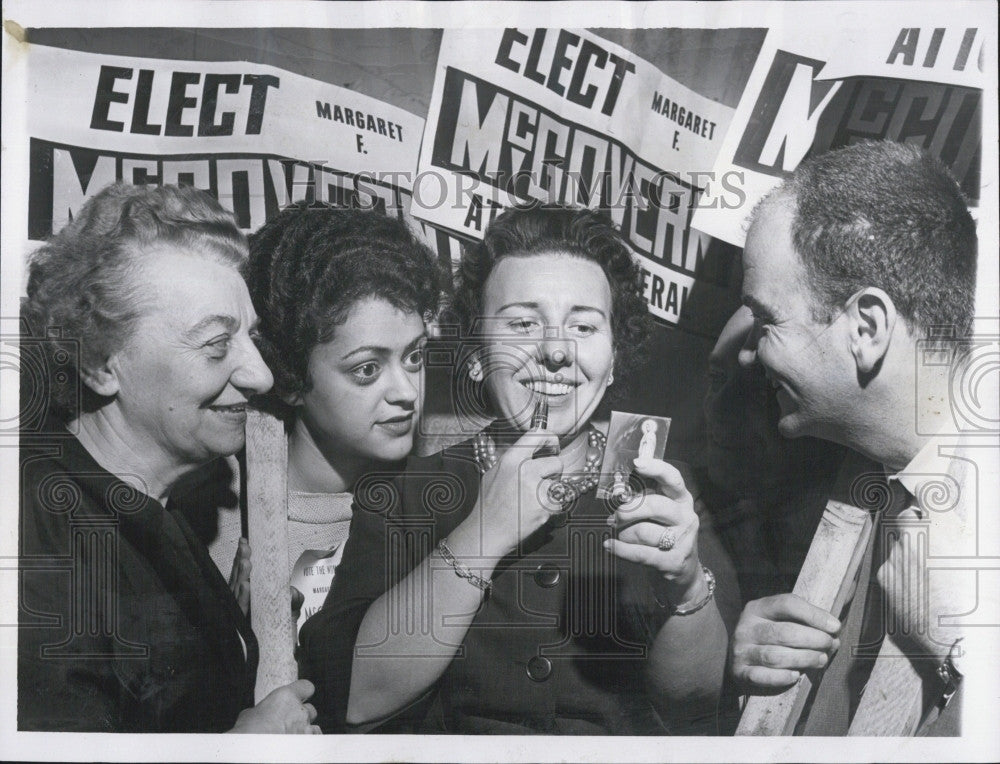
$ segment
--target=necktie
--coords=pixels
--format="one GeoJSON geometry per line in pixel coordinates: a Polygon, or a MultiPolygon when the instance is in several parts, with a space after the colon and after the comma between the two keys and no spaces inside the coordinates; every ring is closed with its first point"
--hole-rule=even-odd
{"type": "MultiPolygon", "coordinates": [[[[913,504],[913,497],[897,480],[890,483],[893,493],[893,501],[876,527],[876,549],[873,555],[868,598],[857,653],[863,659],[870,656],[875,646],[881,644],[858,704],[848,734],[854,736],[908,736],[914,734],[919,724],[922,711],[923,685],[921,678],[893,635],[919,626],[896,619],[888,608],[875,575],[888,556],[892,544],[897,543],[900,534],[921,532],[898,524],[898,515],[913,504]]],[[[900,591],[914,591],[909,586],[900,591]]],[[[909,545],[902,544],[900,549],[906,549],[909,545]]],[[[851,679],[860,679],[860,673],[851,679]]]]}

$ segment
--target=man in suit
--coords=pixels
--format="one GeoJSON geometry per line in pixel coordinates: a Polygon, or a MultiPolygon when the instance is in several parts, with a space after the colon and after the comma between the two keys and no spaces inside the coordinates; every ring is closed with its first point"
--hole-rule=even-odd
{"type": "Polygon", "coordinates": [[[775,389],[781,410],[778,428],[785,437],[813,436],[851,447],[885,466],[884,500],[848,613],[831,615],[792,594],[783,594],[748,603],[733,639],[733,674],[752,692],[779,691],[792,685],[804,671],[827,668],[800,733],[830,735],[846,734],[885,633],[891,633],[920,674],[924,691],[922,734],[957,734],[957,703],[950,703],[961,681],[962,631],[949,616],[968,610],[969,578],[929,569],[928,556],[966,556],[976,494],[956,452],[953,392],[966,362],[958,340],[968,337],[972,324],[977,252],[976,229],[959,188],[942,163],[909,144],[862,143],[809,159],[755,209],[744,250],[743,302],[753,312],[754,326],[739,356],[744,365],[760,363],[775,389]]]}

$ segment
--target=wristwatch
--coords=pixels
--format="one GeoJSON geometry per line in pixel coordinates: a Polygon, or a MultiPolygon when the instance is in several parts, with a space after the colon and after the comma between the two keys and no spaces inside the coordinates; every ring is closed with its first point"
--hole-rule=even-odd
{"type": "Polygon", "coordinates": [[[961,646],[962,637],[954,642],[946,656],[936,669],[937,674],[943,685],[943,690],[940,702],[941,709],[946,707],[956,693],[964,675],[960,668],[960,664],[963,653],[961,646]]]}

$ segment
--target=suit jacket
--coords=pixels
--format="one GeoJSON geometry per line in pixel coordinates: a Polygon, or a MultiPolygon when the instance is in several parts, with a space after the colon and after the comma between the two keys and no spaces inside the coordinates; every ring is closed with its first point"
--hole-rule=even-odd
{"type": "MultiPolygon", "coordinates": [[[[974,463],[983,461],[988,452],[970,447],[968,438],[939,436],[930,440],[902,471],[887,478],[898,485],[894,493],[900,501],[896,509],[913,508],[920,516],[925,534],[927,575],[935,575],[933,558],[966,558],[969,569],[947,573],[950,586],[961,586],[950,603],[934,602],[931,607],[947,607],[956,614],[971,612],[969,596],[975,597],[977,578],[974,559],[977,554],[976,516],[979,511],[974,463]],[[899,485],[907,490],[901,496],[899,485]]],[[[799,723],[803,735],[846,735],[886,632],[882,591],[875,576],[887,553],[884,526],[888,523],[883,510],[875,514],[875,525],[866,557],[860,568],[856,590],[843,621],[840,649],[823,675],[810,708],[799,723]]],[[[944,688],[934,671],[949,648],[942,644],[937,655],[915,660],[914,665],[923,679],[924,717],[916,732],[917,736],[955,736],[960,735],[962,686],[946,705],[940,703],[944,688]]],[[[949,639],[964,636],[962,626],[952,628],[949,639]]]]}
{"type": "Polygon", "coordinates": [[[52,426],[46,436],[22,436],[18,680],[18,725],[21,730],[78,731],[220,732],[231,728],[241,710],[252,705],[257,663],[257,645],[248,622],[202,544],[184,519],[101,468],[73,436],[52,426]]]}

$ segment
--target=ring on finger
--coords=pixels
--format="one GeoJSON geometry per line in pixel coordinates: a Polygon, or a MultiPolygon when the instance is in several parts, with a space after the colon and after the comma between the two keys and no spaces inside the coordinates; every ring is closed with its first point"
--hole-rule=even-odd
{"type": "Polygon", "coordinates": [[[658,549],[667,552],[673,549],[676,543],[676,535],[672,528],[666,528],[662,533],[659,538],[656,545],[658,549]]]}

